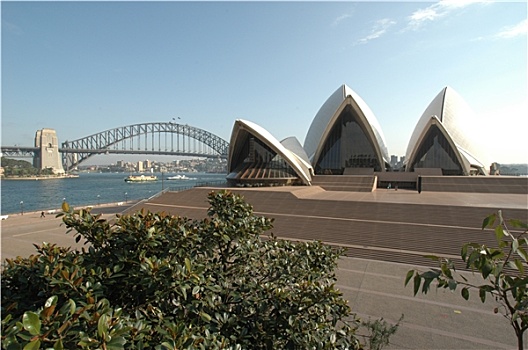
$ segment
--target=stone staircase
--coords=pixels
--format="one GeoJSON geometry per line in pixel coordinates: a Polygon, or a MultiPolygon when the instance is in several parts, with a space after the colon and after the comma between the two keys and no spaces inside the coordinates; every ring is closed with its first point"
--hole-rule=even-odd
{"type": "Polygon", "coordinates": [[[339,191],[362,192],[371,192],[375,190],[377,180],[376,176],[370,175],[315,175],[312,179],[312,185],[320,187],[327,191],[339,191]]]}

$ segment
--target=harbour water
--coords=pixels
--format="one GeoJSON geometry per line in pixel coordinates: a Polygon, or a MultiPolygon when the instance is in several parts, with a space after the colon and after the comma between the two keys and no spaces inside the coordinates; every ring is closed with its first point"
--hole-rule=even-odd
{"type": "Polygon", "coordinates": [[[24,212],[59,209],[63,200],[76,207],[130,201],[135,201],[148,198],[168,188],[173,189],[189,188],[202,183],[217,183],[225,180],[225,174],[196,173],[188,173],[184,174],[190,179],[168,180],[167,177],[176,175],[164,173],[163,178],[161,173],[156,174],[159,180],[150,182],[132,183],[125,182],[126,173],[81,173],[78,178],[55,179],[45,180],[1,180],[1,215],[14,214],[24,212]]]}

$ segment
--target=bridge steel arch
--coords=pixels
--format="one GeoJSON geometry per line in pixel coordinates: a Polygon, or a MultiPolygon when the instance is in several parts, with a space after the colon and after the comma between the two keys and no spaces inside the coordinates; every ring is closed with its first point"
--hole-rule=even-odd
{"type": "Polygon", "coordinates": [[[192,126],[169,122],[153,122],[130,125],[111,129],[76,140],[63,142],[61,147],[63,166],[68,171],[75,167],[90,157],[97,154],[142,154],[165,155],[179,155],[215,158],[227,158],[229,143],[218,136],[207,131],[192,126]]]}

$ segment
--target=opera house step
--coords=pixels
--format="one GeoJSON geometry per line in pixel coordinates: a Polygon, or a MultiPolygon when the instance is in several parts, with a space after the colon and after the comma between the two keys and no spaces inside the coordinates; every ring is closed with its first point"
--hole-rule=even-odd
{"type": "Polygon", "coordinates": [[[371,192],[375,190],[377,181],[377,177],[372,175],[315,175],[312,179],[312,185],[320,187],[328,191],[338,191],[361,192],[371,192]]]}

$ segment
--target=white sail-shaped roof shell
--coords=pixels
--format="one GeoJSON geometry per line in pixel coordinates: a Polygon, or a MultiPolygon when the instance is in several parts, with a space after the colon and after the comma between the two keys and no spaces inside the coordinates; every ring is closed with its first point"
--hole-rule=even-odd
{"type": "Polygon", "coordinates": [[[466,102],[451,87],[445,87],[432,101],[423,113],[416,126],[410,139],[407,149],[405,162],[407,171],[410,171],[410,165],[414,163],[420,146],[431,126],[435,125],[441,130],[451,146],[456,152],[456,156],[463,168],[464,175],[469,175],[471,168],[475,169],[479,169],[481,173],[487,175],[488,173],[486,166],[491,165],[486,162],[486,156],[484,152],[484,148],[480,146],[481,136],[476,134],[474,125],[479,122],[474,113],[466,102]]]}
{"type": "Polygon", "coordinates": [[[344,84],[330,96],[318,111],[307,133],[304,143],[304,148],[313,166],[316,162],[321,152],[321,149],[325,142],[334,125],[338,120],[341,113],[347,105],[351,106],[367,129],[368,136],[373,142],[375,150],[382,166],[390,160],[384,137],[380,126],[376,118],[371,110],[365,102],[350,88],[344,84]]]}
{"type": "Polygon", "coordinates": [[[306,169],[312,170],[312,166],[311,165],[308,157],[304,149],[300,143],[297,138],[292,136],[282,140],[281,143],[287,150],[291,151],[296,158],[303,164],[306,169]]]}
{"type": "Polygon", "coordinates": [[[235,122],[231,136],[228,161],[228,172],[232,171],[237,164],[233,164],[233,157],[237,147],[239,144],[238,140],[241,132],[246,131],[256,137],[284,159],[305,185],[311,185],[311,165],[302,160],[302,156],[297,155],[282,144],[272,135],[267,130],[256,124],[247,120],[237,119],[235,122]]]}

